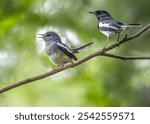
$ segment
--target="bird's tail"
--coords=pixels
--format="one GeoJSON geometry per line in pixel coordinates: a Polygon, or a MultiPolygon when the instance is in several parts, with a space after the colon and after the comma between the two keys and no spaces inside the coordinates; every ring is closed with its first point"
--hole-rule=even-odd
{"type": "Polygon", "coordinates": [[[141,24],[137,24],[134,23],[130,24],[126,24],[121,26],[122,29],[125,30],[129,28],[134,28],[141,27],[141,24]]]}
{"type": "Polygon", "coordinates": [[[79,51],[93,44],[93,42],[91,42],[89,43],[75,49],[73,49],[73,53],[79,53],[79,51]]]}

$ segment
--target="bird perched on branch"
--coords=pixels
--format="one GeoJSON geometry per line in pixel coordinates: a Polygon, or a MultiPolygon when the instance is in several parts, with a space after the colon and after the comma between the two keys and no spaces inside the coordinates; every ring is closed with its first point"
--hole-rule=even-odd
{"type": "Polygon", "coordinates": [[[98,28],[100,32],[107,36],[107,39],[103,49],[105,49],[105,47],[106,47],[109,40],[112,35],[116,34],[118,35],[117,38],[117,42],[119,41],[120,35],[121,32],[128,29],[129,28],[135,27],[139,27],[141,25],[139,24],[124,24],[113,18],[107,11],[103,10],[96,10],[98,11],[90,12],[89,13],[93,14],[97,17],[98,21],[98,28]]]}
{"type": "Polygon", "coordinates": [[[75,55],[75,53],[79,53],[80,50],[84,49],[84,48],[89,46],[92,45],[93,42],[86,44],[78,48],[74,49],[70,49],[66,44],[62,43],[62,42],[58,34],[54,32],[51,31],[47,32],[44,34],[37,34],[41,36],[38,38],[43,38],[45,42],[46,50],[47,53],[49,57],[52,61],[55,64],[59,66],[61,66],[65,64],[66,63],[71,62],[72,59],[77,60],[77,59],[75,55]]]}

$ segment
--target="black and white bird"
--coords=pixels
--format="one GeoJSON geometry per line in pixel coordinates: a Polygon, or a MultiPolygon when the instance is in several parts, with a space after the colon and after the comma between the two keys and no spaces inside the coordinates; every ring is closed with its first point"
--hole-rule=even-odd
{"type": "Polygon", "coordinates": [[[78,53],[79,53],[80,50],[84,49],[84,48],[89,46],[92,45],[93,42],[86,44],[80,47],[75,49],[71,49],[66,45],[63,43],[62,42],[58,34],[52,31],[48,31],[50,32],[46,32],[45,34],[38,34],[41,36],[38,38],[43,38],[45,42],[46,50],[47,53],[52,62],[57,65],[60,66],[64,65],[66,63],[71,62],[72,59],[77,60],[76,56],[73,54],[78,53]]]}
{"type": "Polygon", "coordinates": [[[105,49],[105,48],[107,45],[108,41],[112,35],[113,36],[115,34],[119,35],[117,37],[117,42],[119,41],[120,35],[121,32],[128,29],[129,28],[134,27],[138,27],[141,25],[139,24],[124,24],[113,18],[107,11],[103,10],[96,10],[98,11],[90,12],[89,13],[93,14],[97,17],[98,21],[98,28],[101,33],[107,36],[107,39],[105,45],[103,49],[105,49]]]}

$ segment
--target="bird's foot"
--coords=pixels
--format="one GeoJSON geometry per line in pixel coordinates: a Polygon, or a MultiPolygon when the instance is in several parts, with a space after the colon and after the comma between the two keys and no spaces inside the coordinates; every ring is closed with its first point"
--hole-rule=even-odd
{"type": "Polygon", "coordinates": [[[101,49],[103,52],[103,53],[106,52],[106,47],[105,47],[101,49]]]}
{"type": "Polygon", "coordinates": [[[64,64],[61,64],[56,66],[59,68],[60,68],[64,66],[64,64]]]}
{"type": "Polygon", "coordinates": [[[120,46],[120,42],[118,41],[116,42],[118,49],[120,46]]]}
{"type": "Polygon", "coordinates": [[[73,61],[68,62],[71,64],[73,64],[73,61]]]}

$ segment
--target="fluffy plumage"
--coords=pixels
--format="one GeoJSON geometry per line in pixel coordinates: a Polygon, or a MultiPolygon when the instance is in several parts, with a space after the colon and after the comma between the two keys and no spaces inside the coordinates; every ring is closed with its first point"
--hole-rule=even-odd
{"type": "Polygon", "coordinates": [[[64,65],[66,63],[70,62],[72,59],[77,60],[76,56],[74,54],[79,52],[81,50],[85,48],[86,47],[90,46],[92,43],[93,42],[84,45],[78,48],[74,49],[70,49],[66,44],[62,43],[62,42],[58,34],[54,32],[50,31],[48,32],[47,32],[44,34],[39,34],[41,39],[42,38],[43,38],[45,42],[46,50],[47,53],[52,62],[57,65],[64,65]]]}

